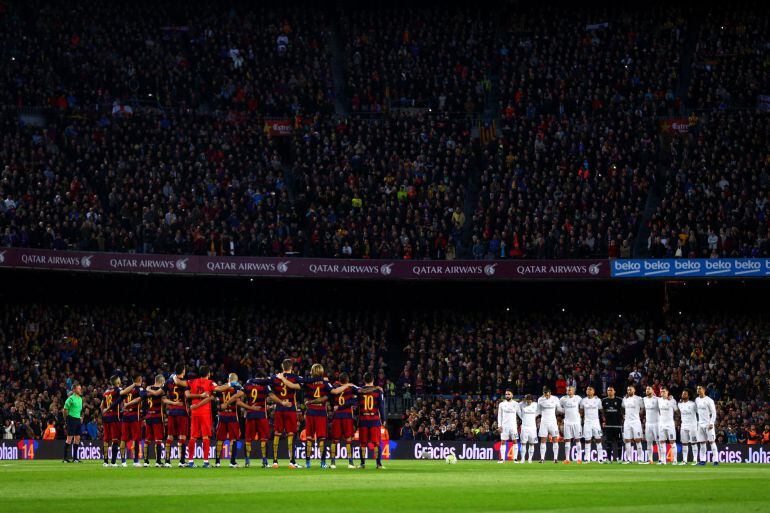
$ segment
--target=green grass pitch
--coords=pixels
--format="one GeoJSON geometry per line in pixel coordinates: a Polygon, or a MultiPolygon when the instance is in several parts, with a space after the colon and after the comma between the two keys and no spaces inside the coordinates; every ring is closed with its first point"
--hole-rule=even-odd
{"type": "Polygon", "coordinates": [[[321,470],[316,465],[310,470],[246,468],[194,469],[102,468],[101,461],[67,465],[52,461],[0,462],[0,512],[103,513],[199,512],[230,513],[270,511],[311,513],[320,512],[479,512],[514,511],[695,512],[770,511],[770,466],[737,464],[714,467],[681,467],[541,464],[522,465],[461,461],[456,466],[434,461],[389,461],[385,470],[321,470]]]}

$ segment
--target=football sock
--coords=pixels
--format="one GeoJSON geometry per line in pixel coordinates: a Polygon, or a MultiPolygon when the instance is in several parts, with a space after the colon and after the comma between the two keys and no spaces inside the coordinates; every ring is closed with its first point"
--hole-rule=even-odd
{"type": "Polygon", "coordinates": [[[361,444],[360,451],[361,449],[360,456],[361,465],[365,465],[367,447],[366,444],[361,444]]]}
{"type": "Polygon", "coordinates": [[[626,442],[625,445],[625,461],[632,461],[632,445],[630,442],[626,442]]]}
{"type": "Polygon", "coordinates": [[[237,457],[237,441],[235,440],[231,440],[230,443],[230,463],[234,465],[235,463],[236,465],[237,457]]]}
{"type": "Polygon", "coordinates": [[[712,461],[715,462],[719,462],[718,448],[715,442],[711,442],[712,457],[712,461]]]}
{"type": "Polygon", "coordinates": [[[207,462],[209,458],[210,448],[210,439],[204,437],[203,442],[203,452],[204,452],[203,456],[204,462],[207,462]]]}
{"type": "MultiPolygon", "coordinates": [[[[179,453],[180,463],[184,464],[186,461],[187,457],[186,450],[185,441],[186,440],[182,439],[178,441],[179,449],[179,453]]],[[[170,459],[170,454],[169,457],[170,459]]]]}
{"type": "Polygon", "coordinates": [[[382,452],[380,447],[379,444],[374,447],[376,463],[379,467],[381,464],[381,452],[382,452]]]}
{"type": "Polygon", "coordinates": [[[348,457],[349,464],[353,465],[353,456],[351,444],[350,442],[346,442],[346,450],[348,457]]]}
{"type": "Polygon", "coordinates": [[[112,446],[111,463],[115,465],[116,461],[119,451],[119,443],[113,441],[112,446]]]}
{"type": "Polygon", "coordinates": [[[313,450],[313,441],[311,440],[306,440],[305,446],[306,456],[306,462],[310,462],[312,450],[313,450]]]}
{"type": "Polygon", "coordinates": [[[215,461],[216,463],[220,463],[222,448],[223,450],[223,441],[217,439],[216,444],[215,461]]]}
{"type": "Polygon", "coordinates": [[[264,461],[267,461],[267,441],[265,440],[261,440],[260,442],[261,454],[264,461]]]}
{"type": "Polygon", "coordinates": [[[193,461],[195,458],[196,439],[190,439],[187,449],[187,454],[190,461],[193,461]]]}
{"type": "Polygon", "coordinates": [[[75,461],[79,461],[79,442],[76,442],[73,446],[73,460],[75,461]]]}
{"type": "MultiPolygon", "coordinates": [[[[597,455],[597,460],[599,461],[603,461],[604,459],[602,443],[597,441],[596,445],[597,455]]],[[[588,452],[587,450],[586,457],[586,461],[588,458],[588,452]]]]}
{"type": "Polygon", "coordinates": [[[529,444],[528,451],[528,461],[531,462],[533,458],[534,452],[534,448],[535,450],[534,444],[529,444]]]}
{"type": "Polygon", "coordinates": [[[653,444],[650,442],[648,442],[646,451],[647,457],[647,461],[652,462],[653,460],[653,444]]]}
{"type": "Polygon", "coordinates": [[[512,447],[513,455],[512,453],[513,459],[512,457],[513,461],[516,461],[517,460],[518,452],[518,445],[516,441],[514,441],[512,447]]]}
{"type": "Polygon", "coordinates": [[[109,442],[104,441],[103,446],[103,451],[104,457],[103,459],[104,463],[108,463],[109,455],[109,442]]]}
{"type": "Polygon", "coordinates": [[[545,459],[547,446],[546,443],[542,442],[544,443],[540,443],[540,459],[543,460],[545,459]]]}
{"type": "Polygon", "coordinates": [[[557,461],[558,460],[559,450],[559,446],[558,442],[553,442],[552,445],[553,453],[553,457],[554,461],[557,461]]]}
{"type": "Polygon", "coordinates": [[[318,441],[318,449],[320,453],[320,458],[322,463],[325,463],[326,459],[325,450],[325,441],[326,440],[322,439],[318,441]]]}
{"type": "Polygon", "coordinates": [[[66,442],[65,443],[64,450],[64,454],[63,458],[66,462],[70,460],[71,448],[71,444],[66,442]]]}
{"type": "Polygon", "coordinates": [[[287,435],[287,440],[288,450],[290,458],[290,462],[292,463],[296,463],[293,447],[294,441],[294,435],[295,434],[291,433],[287,435]]]}
{"type": "Polygon", "coordinates": [[[252,445],[250,441],[245,441],[244,444],[244,455],[247,459],[251,457],[251,447],[252,445]]]}
{"type": "Polygon", "coordinates": [[[125,442],[121,441],[120,444],[121,460],[124,464],[125,463],[127,458],[127,452],[128,450],[125,442]]]}
{"type": "Polygon", "coordinates": [[[161,463],[161,457],[162,451],[164,446],[162,442],[156,442],[155,448],[156,452],[156,463],[159,464],[161,463]]]}
{"type": "Polygon", "coordinates": [[[700,449],[700,461],[704,462],[707,461],[707,445],[704,441],[703,443],[699,443],[700,449]]]}
{"type": "Polygon", "coordinates": [[[567,440],[566,442],[565,440],[565,461],[571,461],[571,453],[570,455],[572,445],[571,441],[567,440]]]}
{"type": "Polygon", "coordinates": [[[275,435],[273,439],[273,444],[272,448],[273,456],[273,461],[276,462],[278,461],[277,457],[279,441],[280,441],[280,435],[275,435]]]}
{"type": "Polygon", "coordinates": [[[689,453],[689,445],[687,444],[683,444],[682,447],[682,462],[686,463],[688,459],[689,453]]]}
{"type": "Polygon", "coordinates": [[[171,444],[171,440],[167,440],[165,444],[165,461],[166,463],[170,463],[171,444]]]}
{"type": "Polygon", "coordinates": [[[502,440],[500,447],[500,460],[504,461],[506,460],[507,448],[507,442],[503,441],[502,440]]]}

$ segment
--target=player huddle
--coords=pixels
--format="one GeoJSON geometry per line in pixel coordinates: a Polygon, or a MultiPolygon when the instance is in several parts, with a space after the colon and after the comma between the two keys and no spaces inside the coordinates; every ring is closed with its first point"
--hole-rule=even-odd
{"type": "Polygon", "coordinates": [[[559,437],[563,434],[566,456],[564,462],[571,463],[573,443],[577,449],[575,463],[588,461],[592,443],[596,444],[597,462],[621,461],[620,453],[616,458],[614,448],[620,449],[621,436],[624,444],[622,463],[652,464],[656,445],[659,465],[665,465],[669,452],[676,444],[676,428],[675,413],[679,413],[680,439],[682,446],[682,459],[679,463],[674,456],[673,465],[686,465],[692,447],[692,465],[705,465],[709,448],[712,454],[713,465],[718,465],[718,452],[715,440],[716,409],[714,401],[706,395],[704,387],[698,386],[696,400],[690,401],[689,392],[684,391],[679,402],[670,396],[667,387],[660,388],[660,395],[656,396],[652,387],[646,387],[644,398],[637,396],[635,386],[628,386],[625,398],[617,398],[613,387],[607,388],[607,397],[599,400],[593,388],[588,386],[585,397],[576,396],[574,387],[568,387],[566,396],[560,398],[554,397],[546,386],[536,403],[530,394],[520,402],[515,401],[510,390],[506,391],[504,400],[499,403],[497,423],[501,439],[499,463],[504,463],[508,453],[507,442],[512,441],[513,462],[532,462],[535,445],[539,440],[540,464],[545,461],[550,439],[554,463],[559,461],[559,437]],[[560,432],[556,414],[563,414],[563,433],[560,432]],[[608,453],[606,458],[602,446],[603,438],[608,444],[608,453]],[[521,456],[518,460],[519,448],[517,442],[521,442],[521,456]]]}
{"type": "Polygon", "coordinates": [[[179,466],[193,468],[197,440],[202,439],[204,467],[209,467],[210,439],[216,431],[215,466],[219,467],[225,441],[229,441],[230,467],[237,467],[237,441],[241,439],[240,419],[244,419],[244,463],[249,467],[254,442],[259,442],[263,468],[279,468],[278,449],[281,438],[286,437],[291,468],[298,468],[294,454],[294,439],[298,429],[298,393],[304,392],[306,447],[306,467],[310,467],[314,444],[316,445],[322,468],[336,468],[336,458],[340,453],[340,443],[345,442],[349,468],[364,468],[369,444],[373,446],[377,468],[381,468],[380,431],[384,417],[383,390],[373,384],[373,375],[367,372],[363,377],[364,384],[360,387],[353,385],[345,372],[333,386],[324,375],[324,368],[319,364],[312,365],[310,376],[303,377],[293,373],[293,362],[287,359],[282,362],[282,371],[266,378],[253,378],[241,385],[235,372],[228,375],[228,383],[218,384],[211,380],[209,367],[201,367],[195,379],[187,379],[185,366],[178,366],[168,380],[162,373],[155,377],[154,384],[144,388],[142,376],[136,376],[130,385],[123,387],[119,376],[110,378],[110,387],[104,392],[101,407],[104,430],[104,466],[117,466],[116,459],[120,454],[121,464],[125,468],[129,447],[133,448],[134,466],[139,467],[139,447],[145,441],[144,466],[150,466],[149,447],[154,445],[156,467],[171,467],[172,444],[176,441],[179,448],[179,466]],[[354,465],[351,447],[356,430],[355,417],[358,421],[358,436],[361,449],[359,466],[354,465]],[[326,464],[325,442],[328,437],[328,416],[331,412],[331,465],[326,464]],[[267,445],[272,432],[272,466],[268,462],[267,445]],[[272,430],[268,414],[272,404],[274,409],[272,430]],[[212,424],[216,412],[216,430],[212,424]]]}

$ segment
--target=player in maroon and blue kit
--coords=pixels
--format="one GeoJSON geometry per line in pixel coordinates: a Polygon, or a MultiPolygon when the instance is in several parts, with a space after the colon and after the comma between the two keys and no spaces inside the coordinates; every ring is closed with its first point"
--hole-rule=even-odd
{"type": "Polygon", "coordinates": [[[331,392],[335,397],[329,398],[333,407],[331,448],[331,469],[336,469],[336,457],[338,454],[340,441],[344,439],[346,446],[346,453],[348,457],[349,469],[355,469],[351,444],[355,433],[355,428],[353,416],[353,407],[358,404],[357,395],[358,388],[349,382],[349,375],[344,372],[339,374],[339,381],[335,383],[335,387],[331,392]]]}
{"type": "Polygon", "coordinates": [[[276,407],[274,418],[273,457],[273,468],[278,468],[278,445],[282,434],[286,434],[290,461],[289,468],[295,469],[299,468],[296,463],[293,448],[294,438],[297,431],[297,410],[296,393],[301,387],[302,378],[292,372],[293,366],[292,360],[286,358],[282,363],[282,372],[272,377],[272,388],[276,396],[283,402],[289,402],[290,406],[285,406],[280,402],[276,407]]]}
{"type": "Polygon", "coordinates": [[[322,469],[327,469],[325,449],[325,440],[327,436],[327,404],[332,387],[324,378],[324,367],[317,363],[311,366],[311,377],[303,379],[306,402],[305,427],[306,441],[305,445],[306,455],[306,469],[311,467],[311,455],[315,439],[320,455],[322,469]]]}
{"type": "MultiPolygon", "coordinates": [[[[163,449],[164,430],[163,407],[163,401],[165,377],[161,374],[156,375],[154,385],[148,387],[144,396],[146,403],[145,428],[145,438],[147,442],[154,442],[156,462],[154,467],[161,467],[161,453],[163,449]]],[[[145,453],[144,466],[149,467],[149,451],[147,446],[145,446],[145,453]]]]}
{"type": "Polygon", "coordinates": [[[358,392],[359,434],[359,440],[361,452],[360,457],[361,461],[360,468],[365,468],[365,464],[367,448],[369,443],[373,444],[378,469],[384,468],[381,462],[381,446],[380,448],[382,419],[385,419],[383,392],[381,388],[374,386],[372,373],[367,371],[364,375],[364,387],[360,388],[358,392]]]}
{"type": "Polygon", "coordinates": [[[108,448],[111,443],[112,449],[111,465],[116,467],[116,459],[120,448],[121,432],[120,405],[126,395],[133,391],[135,384],[132,384],[125,388],[121,388],[121,378],[114,374],[110,379],[111,387],[104,391],[100,407],[103,423],[104,466],[108,467],[108,448]]]}
{"type": "Polygon", "coordinates": [[[261,449],[263,468],[269,468],[267,454],[267,444],[270,434],[270,426],[267,414],[267,399],[286,407],[290,407],[291,403],[287,401],[281,401],[272,391],[270,387],[271,379],[267,378],[260,379],[254,378],[247,381],[244,387],[244,400],[237,401],[237,405],[245,409],[245,467],[250,467],[250,462],[252,441],[259,440],[261,449]]]}
{"type": "Polygon", "coordinates": [[[236,468],[237,442],[240,437],[240,427],[237,412],[237,401],[244,395],[242,387],[238,382],[238,375],[232,372],[228,377],[228,382],[227,386],[221,385],[225,388],[218,388],[216,392],[219,404],[216,434],[215,467],[220,467],[220,460],[223,449],[224,442],[227,438],[230,442],[229,448],[230,452],[230,468],[236,468]]]}
{"type": "Polygon", "coordinates": [[[128,446],[132,445],[133,458],[135,467],[142,466],[139,462],[139,449],[142,439],[141,410],[142,393],[144,392],[142,386],[143,376],[136,376],[134,379],[134,389],[125,395],[121,416],[121,465],[125,467],[127,458],[128,446]]]}
{"type": "Polygon", "coordinates": [[[183,363],[176,366],[175,373],[166,382],[166,392],[163,402],[166,406],[167,418],[167,435],[165,447],[165,462],[164,467],[171,467],[171,447],[173,440],[177,439],[179,450],[179,467],[185,467],[186,442],[189,430],[189,417],[184,393],[189,389],[185,376],[185,367],[183,363]]]}

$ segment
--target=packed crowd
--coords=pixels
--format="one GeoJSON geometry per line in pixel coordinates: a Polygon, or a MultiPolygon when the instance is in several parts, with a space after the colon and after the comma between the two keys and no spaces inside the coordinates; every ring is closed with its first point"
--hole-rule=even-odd
{"type": "Polygon", "coordinates": [[[463,113],[469,116],[481,111],[491,88],[491,67],[494,30],[492,17],[483,14],[470,7],[447,9],[443,6],[420,8],[395,5],[389,8],[344,11],[341,22],[346,45],[347,78],[352,111],[378,113],[394,108],[426,108],[455,113],[463,113]]]}
{"type": "Polygon", "coordinates": [[[59,434],[64,435],[61,408],[75,380],[84,386],[84,434],[94,438],[101,421],[98,408],[109,377],[116,373],[131,381],[134,375],[143,375],[149,384],[159,372],[171,373],[177,363],[186,363],[191,370],[203,365],[212,366],[212,379],[221,380],[236,371],[242,379],[272,375],[284,358],[292,358],[299,373],[307,375],[311,363],[322,363],[331,378],[343,371],[358,377],[369,371],[374,372],[376,384],[386,387],[387,317],[372,311],[309,310],[300,312],[274,308],[225,307],[219,308],[163,308],[115,306],[82,306],[60,307],[17,305],[4,308],[0,315],[0,424],[13,422],[16,433],[28,433],[40,437],[49,420],[54,420],[59,434]]]}
{"type": "Polygon", "coordinates": [[[770,162],[767,151],[770,139],[769,116],[765,113],[746,111],[731,112],[715,112],[698,121],[698,126],[692,137],[676,138],[672,144],[672,161],[664,197],[659,208],[650,221],[651,232],[647,242],[652,256],[669,257],[770,257],[770,241],[767,236],[770,225],[770,162]]]}
{"type": "Polygon", "coordinates": [[[726,437],[729,428],[742,433],[770,423],[768,364],[770,353],[767,348],[770,327],[760,319],[743,316],[712,317],[672,314],[660,324],[642,316],[606,315],[589,317],[565,313],[554,315],[524,315],[489,313],[461,314],[455,311],[424,313],[416,319],[403,351],[407,361],[396,382],[398,388],[425,400],[418,401],[408,414],[408,434],[417,437],[485,437],[494,427],[495,402],[486,399],[499,396],[509,387],[515,395],[540,395],[543,386],[548,386],[558,395],[564,395],[568,386],[576,386],[579,393],[592,385],[601,396],[609,385],[623,391],[628,383],[636,384],[640,392],[647,384],[657,390],[666,385],[677,398],[684,389],[694,390],[697,384],[706,384],[708,395],[717,402],[720,429],[726,437]],[[460,394],[484,399],[464,402],[456,399],[460,394]],[[448,398],[429,399],[434,393],[448,398]]]}
{"type": "MultiPolygon", "coordinates": [[[[396,7],[340,10],[336,24],[323,9],[298,3],[267,9],[241,2],[116,6],[91,1],[72,6],[37,0],[0,9],[0,43],[5,64],[0,71],[0,245],[58,249],[223,255],[441,259],[632,257],[649,193],[657,185],[659,116],[682,115],[683,100],[676,95],[690,11],[657,4],[645,9],[503,5],[496,10],[396,7]],[[335,115],[330,46],[337,26],[345,55],[344,73],[352,116],[335,115]],[[497,117],[496,135],[474,148],[475,117],[483,112],[497,117]],[[293,135],[277,136],[265,128],[278,116],[293,135]],[[42,121],[34,116],[34,107],[43,107],[42,121]]],[[[749,111],[701,115],[703,126],[694,125],[687,148],[679,148],[656,215],[650,221],[649,253],[654,256],[751,256],[767,254],[767,114],[749,111]]],[[[753,107],[767,75],[766,49],[759,45],[768,19],[749,6],[707,12],[698,33],[687,107],[753,107]]]]}

